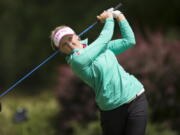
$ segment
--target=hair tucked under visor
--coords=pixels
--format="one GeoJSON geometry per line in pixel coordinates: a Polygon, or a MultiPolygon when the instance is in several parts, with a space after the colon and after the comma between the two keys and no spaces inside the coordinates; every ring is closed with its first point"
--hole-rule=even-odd
{"type": "Polygon", "coordinates": [[[62,26],[58,26],[60,27],[54,28],[56,29],[51,32],[51,37],[50,35],[51,39],[51,44],[53,48],[56,47],[54,48],[58,48],[60,44],[60,43],[64,36],[72,35],[76,33],[69,27],[64,25],[62,26]]]}
{"type": "Polygon", "coordinates": [[[51,30],[50,40],[51,38],[51,46],[53,49],[53,50],[57,49],[57,46],[55,46],[53,39],[54,36],[57,31],[63,28],[67,27],[69,26],[64,25],[56,27],[52,32],[51,30]]]}

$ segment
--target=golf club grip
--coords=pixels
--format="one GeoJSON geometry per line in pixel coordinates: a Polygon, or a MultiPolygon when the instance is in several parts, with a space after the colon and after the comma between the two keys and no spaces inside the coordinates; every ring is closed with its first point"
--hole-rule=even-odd
{"type": "Polygon", "coordinates": [[[116,10],[122,6],[122,4],[120,3],[113,9],[116,10]]]}

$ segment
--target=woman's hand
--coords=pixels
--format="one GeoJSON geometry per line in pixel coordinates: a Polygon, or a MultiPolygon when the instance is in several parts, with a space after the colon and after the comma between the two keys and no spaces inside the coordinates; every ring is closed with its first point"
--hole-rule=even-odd
{"type": "Polygon", "coordinates": [[[101,21],[102,22],[103,22],[108,18],[113,18],[113,16],[112,12],[104,11],[104,12],[97,16],[97,19],[101,21]]]}
{"type": "Polygon", "coordinates": [[[114,10],[116,11],[112,11],[113,16],[117,21],[121,21],[126,19],[124,15],[118,10],[114,10]]]}

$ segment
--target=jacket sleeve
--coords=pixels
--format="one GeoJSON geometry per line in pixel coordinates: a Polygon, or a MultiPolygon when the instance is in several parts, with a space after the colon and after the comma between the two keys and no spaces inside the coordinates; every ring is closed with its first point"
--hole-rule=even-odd
{"type": "Polygon", "coordinates": [[[74,60],[73,61],[77,63],[78,63],[79,66],[84,66],[88,65],[94,61],[94,59],[106,49],[107,49],[107,45],[108,43],[111,39],[113,35],[114,27],[114,19],[112,18],[107,18],[105,22],[105,24],[98,38],[88,46],[87,47],[83,49],[79,49],[78,51],[74,53],[73,58],[74,60]]]}
{"type": "Polygon", "coordinates": [[[127,20],[125,20],[118,22],[118,23],[120,30],[122,38],[121,39],[113,40],[108,43],[108,49],[109,49],[114,52],[114,54],[118,55],[119,54],[125,51],[129,48],[133,46],[133,44],[134,46],[136,42],[135,39],[134,34],[127,20]]]}

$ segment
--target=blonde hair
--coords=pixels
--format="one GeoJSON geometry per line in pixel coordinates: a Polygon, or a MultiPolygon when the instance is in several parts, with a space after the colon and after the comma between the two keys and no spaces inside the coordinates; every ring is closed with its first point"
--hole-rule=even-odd
{"type": "Polygon", "coordinates": [[[57,31],[58,31],[63,28],[67,27],[69,26],[63,25],[57,27],[52,31],[51,32],[50,38],[51,40],[51,46],[53,49],[54,50],[58,48],[54,45],[53,38],[57,31]]]}

